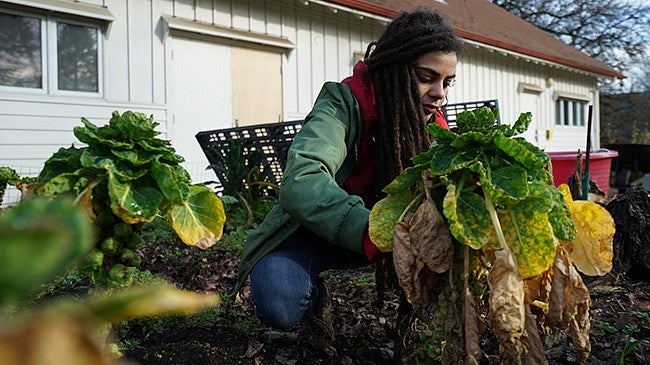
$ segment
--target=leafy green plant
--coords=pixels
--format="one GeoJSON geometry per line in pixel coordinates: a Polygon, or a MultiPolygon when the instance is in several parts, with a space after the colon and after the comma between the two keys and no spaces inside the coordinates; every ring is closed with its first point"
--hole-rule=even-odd
{"type": "Polygon", "coordinates": [[[0,257],[0,307],[17,304],[32,297],[41,291],[42,284],[62,274],[68,267],[91,249],[92,229],[85,216],[72,204],[71,200],[62,197],[49,201],[42,199],[29,199],[7,210],[0,215],[0,249],[2,253],[0,257]]]}
{"type": "Polygon", "coordinates": [[[360,277],[354,281],[354,285],[357,286],[362,286],[371,285],[375,283],[375,277],[374,273],[372,274],[367,274],[363,276],[360,277]]]}
{"type": "Polygon", "coordinates": [[[0,204],[2,204],[7,185],[9,184],[13,185],[19,182],[19,176],[15,170],[9,167],[4,166],[0,168],[0,204]]]}
{"type": "Polygon", "coordinates": [[[279,186],[267,181],[260,168],[262,161],[262,157],[259,151],[248,142],[242,139],[234,139],[228,142],[226,151],[216,146],[212,146],[215,161],[207,167],[219,172],[224,201],[228,201],[233,214],[239,215],[243,213],[247,218],[246,223],[250,225],[261,221],[274,203],[275,199],[269,197],[266,188],[271,188],[277,191],[279,186]]]}
{"type": "Polygon", "coordinates": [[[605,333],[609,334],[613,334],[619,332],[618,328],[615,326],[609,323],[601,321],[594,321],[593,326],[597,329],[602,331],[605,333]]]}
{"type": "Polygon", "coordinates": [[[545,362],[543,347],[533,317],[534,311],[543,326],[552,329],[571,327],[571,336],[582,362],[589,356],[589,293],[573,263],[570,252],[579,250],[598,257],[595,263],[581,263],[583,271],[600,273],[611,268],[611,257],[600,257],[600,247],[584,247],[580,234],[593,229],[579,219],[578,230],[574,219],[587,209],[612,227],[602,232],[605,240],[613,236],[613,221],[607,212],[571,201],[569,196],[554,186],[549,169],[550,159],[546,153],[517,135],[527,130],[532,117],[530,113],[522,113],[513,125],[496,125],[496,113],[485,107],[459,113],[456,127],[448,131],[433,123],[425,128],[436,140],[429,150],[413,158],[414,166],[407,169],[383,190],[388,195],[371,210],[369,234],[381,251],[392,251],[399,282],[414,307],[444,312],[441,316],[432,315],[432,327],[440,331],[433,337],[439,339],[442,363],[463,357],[470,362],[477,361],[480,355],[478,321],[482,303],[486,303],[490,326],[500,344],[503,363],[523,361],[545,362]],[[483,301],[483,293],[488,293],[487,301],[483,301]]]}
{"type": "Polygon", "coordinates": [[[203,185],[192,185],[189,174],[180,164],[185,160],[176,153],[169,141],[157,138],[160,133],[155,130],[158,123],[141,113],[128,111],[121,115],[114,111],[108,124],[99,127],[84,118],[80,119],[84,125],[73,128],[75,136],[88,147],[78,148],[62,148],[46,161],[33,193],[49,198],[63,194],[75,196],[76,203],[85,208],[86,213],[98,227],[95,248],[87,257],[86,266],[95,283],[110,285],[130,285],[132,278],[130,267],[137,267],[140,260],[135,251],[143,242],[138,232],[143,224],[162,216],[186,245],[204,248],[212,246],[222,235],[225,218],[222,202],[210,189],[203,185]]]}
{"type": "Polygon", "coordinates": [[[624,365],[624,361],[627,356],[628,355],[634,351],[643,341],[645,341],[650,340],[647,338],[645,339],[640,339],[631,341],[629,340],[627,341],[625,346],[619,357],[617,364],[620,365],[624,365]]]}
{"type": "Polygon", "coordinates": [[[51,200],[35,197],[24,201],[0,214],[0,364],[31,365],[48,363],[65,364],[116,364],[106,347],[108,328],[112,325],[129,319],[170,315],[186,315],[217,306],[220,298],[213,294],[201,294],[179,290],[161,281],[127,289],[97,292],[92,295],[74,299],[58,298],[32,306],[31,301],[44,285],[53,281],[63,273],[72,269],[93,246],[93,228],[85,213],[66,196],[58,196],[51,200]]]}

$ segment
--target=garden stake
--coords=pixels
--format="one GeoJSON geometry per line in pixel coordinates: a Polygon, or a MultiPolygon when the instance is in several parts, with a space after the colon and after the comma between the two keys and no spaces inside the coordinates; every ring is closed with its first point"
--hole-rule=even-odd
{"type": "Polygon", "coordinates": [[[586,148],[585,167],[583,176],[582,191],[582,200],[588,200],[588,196],[590,188],[590,172],[589,168],[590,164],[591,137],[592,115],[592,110],[593,106],[589,104],[588,114],[587,137],[586,148]]]}

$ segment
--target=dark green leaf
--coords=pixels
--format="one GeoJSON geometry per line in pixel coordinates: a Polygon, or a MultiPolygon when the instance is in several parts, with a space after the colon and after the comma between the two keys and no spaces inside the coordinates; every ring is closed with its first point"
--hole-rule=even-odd
{"type": "Polygon", "coordinates": [[[151,166],[151,172],[165,198],[169,201],[175,204],[180,204],[187,199],[189,192],[189,177],[183,168],[179,166],[172,166],[168,164],[156,161],[151,166]]]}
{"type": "Polygon", "coordinates": [[[398,195],[398,194],[414,185],[417,181],[421,179],[421,175],[426,166],[421,165],[407,168],[382,190],[389,195],[398,195]]]}
{"type": "Polygon", "coordinates": [[[40,183],[46,183],[50,180],[61,174],[68,174],[76,172],[82,167],[80,161],[81,155],[85,149],[78,149],[74,147],[70,147],[68,148],[61,148],[50,157],[44,164],[43,170],[40,172],[39,179],[40,183]]]}
{"type": "Polygon", "coordinates": [[[136,166],[143,166],[153,161],[158,155],[152,153],[148,151],[140,150],[112,150],[111,153],[119,159],[130,163],[136,166]]]}
{"type": "Polygon", "coordinates": [[[475,161],[481,153],[481,149],[479,148],[468,150],[460,150],[444,145],[439,145],[433,148],[430,167],[432,176],[445,175],[449,173],[466,167],[475,161]]]}
{"type": "Polygon", "coordinates": [[[459,133],[464,133],[470,131],[484,131],[488,130],[496,124],[496,120],[498,113],[493,111],[488,107],[484,106],[474,110],[461,112],[457,116],[456,122],[459,133]]]}
{"type": "Polygon", "coordinates": [[[82,169],[75,170],[77,171],[62,173],[56,175],[46,181],[40,182],[36,189],[36,193],[40,196],[49,198],[54,197],[60,194],[64,194],[78,191],[77,190],[77,185],[80,179],[82,169]]]}
{"type": "Polygon", "coordinates": [[[477,148],[480,146],[490,145],[494,136],[494,131],[490,132],[484,132],[468,131],[468,132],[458,135],[458,137],[450,143],[451,146],[460,150],[467,148],[477,148]]]}
{"type": "Polygon", "coordinates": [[[143,184],[138,180],[131,182],[121,182],[114,173],[109,171],[108,188],[112,212],[129,224],[134,224],[142,222],[151,222],[156,216],[158,212],[158,208],[162,201],[163,196],[156,188],[149,185],[143,184]]]}
{"type": "Polygon", "coordinates": [[[103,171],[111,169],[115,164],[113,160],[114,156],[112,155],[111,150],[102,146],[93,145],[86,148],[81,155],[80,160],[82,166],[87,167],[98,169],[99,171],[103,171]]]}
{"type": "Polygon", "coordinates": [[[417,155],[412,158],[414,165],[425,165],[428,167],[433,155],[434,148],[438,148],[437,147],[433,147],[428,150],[417,155]]]}
{"type": "Polygon", "coordinates": [[[526,170],[518,166],[513,166],[497,167],[495,170],[490,167],[484,168],[484,164],[478,162],[471,165],[470,169],[479,175],[482,187],[485,193],[489,194],[494,204],[506,206],[514,203],[527,197],[529,193],[526,170]]]}
{"type": "Polygon", "coordinates": [[[109,125],[117,131],[127,140],[134,141],[149,140],[153,139],[161,133],[155,131],[155,127],[159,125],[158,123],[154,122],[153,116],[148,117],[142,113],[130,111],[125,111],[121,117],[116,110],[112,115],[109,125]]]}
{"type": "Polygon", "coordinates": [[[448,143],[454,140],[458,136],[450,130],[443,128],[439,125],[435,123],[426,124],[425,128],[428,133],[432,135],[437,143],[448,143]]]}
{"type": "Polygon", "coordinates": [[[536,169],[534,170],[542,169],[546,166],[544,161],[541,156],[535,153],[524,143],[518,139],[512,139],[498,134],[494,139],[495,145],[502,151],[511,157],[520,164],[530,169],[536,169]]]}
{"type": "Polygon", "coordinates": [[[528,112],[526,113],[521,113],[517,120],[507,133],[503,133],[506,137],[510,137],[524,133],[528,128],[532,120],[532,113],[528,112]]]}
{"type": "Polygon", "coordinates": [[[133,144],[124,139],[120,132],[113,129],[107,126],[98,127],[85,118],[81,118],[85,127],[77,126],[73,128],[73,133],[80,141],[89,145],[105,145],[114,148],[128,149],[133,148],[133,144]]]}

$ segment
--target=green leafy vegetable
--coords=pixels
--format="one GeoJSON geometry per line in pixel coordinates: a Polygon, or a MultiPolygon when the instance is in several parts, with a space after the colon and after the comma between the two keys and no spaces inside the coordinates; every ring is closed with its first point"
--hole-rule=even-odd
{"type": "Polygon", "coordinates": [[[203,185],[192,185],[189,173],[180,165],[185,160],[177,154],[169,141],[157,138],[161,133],[155,130],[158,125],[152,118],[140,113],[128,111],[121,115],[115,111],[107,125],[99,126],[82,117],[82,125],[74,128],[74,135],[88,146],[81,148],[62,148],[46,161],[34,193],[49,198],[64,194],[75,196],[79,206],[84,207],[86,213],[99,227],[96,244],[98,252],[103,254],[102,260],[98,259],[99,255],[88,261],[92,270],[91,276],[95,279],[108,278],[108,282],[114,284],[126,279],[126,266],[135,266],[140,261],[134,255],[138,240],[132,237],[136,236],[140,223],[150,222],[159,217],[165,217],[177,234],[186,244],[206,248],[214,244],[221,236],[225,219],[223,204],[213,191],[203,185]],[[125,253],[121,251],[127,248],[132,251],[125,253]]]}
{"type": "Polygon", "coordinates": [[[575,235],[575,229],[562,196],[550,184],[551,179],[547,169],[550,160],[545,153],[522,138],[511,138],[526,130],[531,119],[531,113],[523,113],[512,126],[495,124],[497,113],[485,107],[471,111],[464,111],[457,116],[457,128],[446,130],[435,124],[427,125],[427,131],[434,136],[436,142],[429,150],[413,158],[416,167],[408,169],[384,189],[390,199],[408,189],[420,187],[418,176],[425,169],[421,166],[428,162],[428,186],[446,185],[443,212],[449,224],[451,232],[458,241],[476,250],[503,248],[511,250],[518,265],[519,273],[524,279],[539,275],[551,266],[557,242],[556,234],[562,239],[572,240],[575,235]],[[506,241],[499,241],[497,230],[503,230],[506,241]]]}
{"type": "Polygon", "coordinates": [[[413,158],[414,164],[384,188],[387,197],[375,204],[370,214],[370,238],[383,252],[394,248],[393,261],[398,279],[408,301],[417,309],[427,309],[421,319],[428,329],[420,333],[439,351],[429,356],[444,363],[475,363],[480,350],[476,333],[479,321],[490,326],[500,345],[501,363],[546,363],[545,354],[537,326],[542,326],[545,333],[566,326],[582,363],[589,356],[589,293],[576,269],[580,268],[587,273],[601,275],[611,268],[611,242],[615,225],[605,209],[592,202],[574,202],[566,200],[566,193],[555,187],[549,169],[550,159],[546,153],[517,135],[525,131],[531,120],[531,113],[522,113],[513,125],[495,125],[497,112],[485,108],[459,113],[456,127],[448,131],[433,123],[425,128],[436,140],[429,150],[413,158]],[[464,321],[464,337],[458,332],[460,318],[464,321]],[[543,308],[533,315],[532,306],[543,308]],[[488,313],[487,321],[477,313],[488,313]]]}

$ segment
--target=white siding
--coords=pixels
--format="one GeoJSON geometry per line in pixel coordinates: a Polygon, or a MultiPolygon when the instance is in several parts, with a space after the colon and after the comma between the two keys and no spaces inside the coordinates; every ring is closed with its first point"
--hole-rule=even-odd
{"type": "MultiPolygon", "coordinates": [[[[66,147],[76,143],[72,130],[83,116],[97,124],[106,122],[114,110],[134,110],[154,115],[162,132],[166,134],[174,102],[171,98],[170,36],[163,15],[285,38],[294,45],[295,49],[283,51],[283,120],[301,119],[309,112],[323,82],[342,79],[351,73],[354,53],[365,53],[367,44],[376,39],[385,25],[376,20],[341,11],[335,13],[323,6],[296,0],[81,0],[80,2],[106,7],[115,17],[103,39],[103,97],[50,96],[0,91],[0,164],[20,168],[24,166],[37,168],[60,147],[66,147]]],[[[540,127],[539,146],[548,150],[584,150],[586,129],[578,127],[555,127],[554,96],[557,92],[583,95],[595,105],[592,144],[598,149],[598,96],[595,76],[546,65],[484,48],[470,48],[468,53],[462,57],[457,71],[458,81],[449,98],[451,103],[489,99],[499,99],[502,122],[513,122],[522,111],[521,83],[539,88],[538,115],[534,115],[540,127]],[[546,130],[552,131],[552,138],[546,139],[546,130]],[[555,83],[547,83],[550,77],[555,83]]],[[[203,154],[195,153],[186,157],[189,166],[208,166],[203,154]]],[[[225,39],[197,35],[201,39],[216,43],[216,47],[228,46],[233,43],[225,39]]],[[[195,128],[188,127],[186,133],[193,135],[206,125],[202,120],[202,125],[195,128]]],[[[194,177],[205,173],[201,171],[190,171],[194,177]]]]}
{"type": "Polygon", "coordinates": [[[564,127],[555,125],[555,101],[554,96],[556,92],[580,95],[588,99],[590,104],[594,104],[594,114],[592,136],[592,144],[595,149],[600,148],[596,132],[599,112],[597,105],[596,79],[592,76],[572,72],[555,67],[548,66],[480,48],[470,48],[466,55],[461,57],[457,71],[457,82],[449,96],[449,103],[479,100],[498,99],[500,108],[501,122],[510,124],[514,122],[520,114],[531,110],[523,110],[520,84],[528,84],[541,89],[539,96],[539,115],[533,115],[539,126],[539,147],[549,151],[586,149],[586,127],[564,127]],[[552,136],[547,140],[546,130],[551,130],[552,136]],[[555,81],[549,83],[550,78],[555,81]]]}

